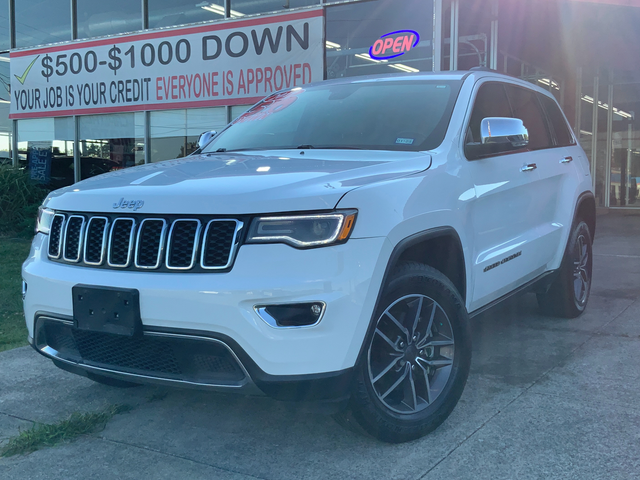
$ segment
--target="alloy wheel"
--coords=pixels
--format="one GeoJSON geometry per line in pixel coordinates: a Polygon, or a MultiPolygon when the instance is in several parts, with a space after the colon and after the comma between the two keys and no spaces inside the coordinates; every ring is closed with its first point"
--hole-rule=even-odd
{"type": "Polygon", "coordinates": [[[440,304],[430,297],[420,294],[411,294],[395,300],[380,316],[368,352],[368,364],[369,380],[378,399],[389,409],[399,414],[412,414],[422,411],[435,401],[444,389],[451,375],[455,350],[455,339],[449,318],[440,304]]]}
{"type": "Polygon", "coordinates": [[[589,266],[589,250],[586,238],[580,234],[576,240],[576,244],[574,252],[573,266],[574,264],[573,275],[574,297],[577,304],[581,306],[585,304],[588,296],[591,278],[589,266]]]}

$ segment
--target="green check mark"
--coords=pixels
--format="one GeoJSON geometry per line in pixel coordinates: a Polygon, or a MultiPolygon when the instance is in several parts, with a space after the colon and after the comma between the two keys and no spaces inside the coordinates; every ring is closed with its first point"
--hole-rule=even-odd
{"type": "Polygon", "coordinates": [[[41,55],[38,55],[29,65],[26,69],[22,76],[14,75],[19,82],[23,85],[26,80],[26,78],[28,75],[33,66],[39,57],[41,55]]]}

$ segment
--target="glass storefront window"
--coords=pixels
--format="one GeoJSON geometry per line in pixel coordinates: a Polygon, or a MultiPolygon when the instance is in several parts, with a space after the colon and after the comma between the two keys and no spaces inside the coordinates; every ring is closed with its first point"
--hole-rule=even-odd
{"type": "Polygon", "coordinates": [[[74,184],[74,123],[72,117],[58,117],[56,118],[47,118],[19,120],[17,124],[18,136],[18,148],[19,166],[28,169],[32,179],[43,184],[52,190],[74,184]]]}
{"type": "Polygon", "coordinates": [[[608,97],[608,85],[603,84],[604,77],[601,77],[598,92],[598,98],[597,121],[594,127],[594,133],[596,136],[596,146],[595,155],[596,159],[595,166],[595,176],[594,180],[596,204],[598,206],[606,206],[606,174],[608,158],[607,151],[607,145],[608,115],[606,106],[608,97]]]}
{"type": "Polygon", "coordinates": [[[459,37],[457,70],[467,70],[473,67],[480,66],[490,67],[490,62],[491,22],[493,18],[491,2],[486,0],[469,0],[460,2],[459,13],[459,22],[458,31],[459,37]]]}
{"type": "Polygon", "coordinates": [[[157,28],[223,19],[225,17],[224,0],[207,0],[199,3],[191,0],[148,0],[149,24],[149,28],[157,28]]]}
{"type": "Polygon", "coordinates": [[[71,16],[69,0],[18,0],[14,1],[15,9],[15,31],[16,47],[27,47],[71,40],[71,16]]]}
{"type": "Polygon", "coordinates": [[[10,49],[10,27],[8,2],[5,2],[3,7],[0,11],[0,51],[6,51],[10,49]]]}
{"type": "Polygon", "coordinates": [[[81,178],[83,179],[114,170],[130,167],[144,163],[144,112],[98,115],[79,117],[79,135],[81,162],[81,178]]]}
{"type": "Polygon", "coordinates": [[[326,67],[328,79],[358,75],[426,71],[432,71],[433,0],[405,0],[400,7],[396,0],[379,0],[375,1],[333,6],[326,9],[326,67]],[[389,42],[380,38],[390,33],[399,31],[409,31],[385,37],[389,42]],[[403,39],[395,40],[403,36],[411,45],[404,46],[403,39]],[[412,31],[419,35],[419,40],[412,36],[412,31]],[[394,58],[380,59],[396,54],[400,54],[394,58]],[[378,59],[371,58],[370,52],[374,54],[378,59]]]}
{"type": "Polygon", "coordinates": [[[224,107],[198,109],[155,111],[150,113],[150,134],[151,138],[150,153],[151,162],[158,162],[187,156],[197,149],[197,142],[199,137],[203,132],[212,130],[219,131],[226,126],[226,111],[224,107]]]}
{"type": "MultiPolygon", "coordinates": [[[[84,38],[102,36],[126,32],[130,32],[142,29],[142,4],[140,1],[122,0],[110,0],[107,2],[97,2],[93,0],[77,0],[77,30],[78,38],[84,38]]],[[[69,10],[68,2],[65,10],[69,10]]]]}
{"type": "Polygon", "coordinates": [[[245,15],[250,15],[269,12],[278,11],[301,7],[317,5],[320,5],[320,0],[231,0],[231,17],[233,18],[245,15]]]}
{"type": "Polygon", "coordinates": [[[612,125],[612,152],[610,178],[610,207],[640,207],[640,119],[636,118],[636,112],[640,111],[640,101],[637,94],[639,84],[630,83],[622,85],[613,85],[613,105],[614,109],[612,125]]]}
{"type": "Polygon", "coordinates": [[[251,105],[236,105],[231,107],[231,121],[235,120],[238,117],[244,113],[250,108],[253,106],[251,105]]]}

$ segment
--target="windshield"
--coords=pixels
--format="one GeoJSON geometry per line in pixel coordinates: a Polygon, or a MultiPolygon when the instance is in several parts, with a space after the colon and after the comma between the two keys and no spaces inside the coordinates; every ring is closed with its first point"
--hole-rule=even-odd
{"type": "Polygon", "coordinates": [[[250,109],[219,135],[205,148],[204,152],[228,151],[252,149],[341,148],[412,151],[427,150],[437,147],[443,140],[460,86],[460,81],[409,81],[359,82],[344,84],[331,84],[289,90],[272,95],[250,109]]]}

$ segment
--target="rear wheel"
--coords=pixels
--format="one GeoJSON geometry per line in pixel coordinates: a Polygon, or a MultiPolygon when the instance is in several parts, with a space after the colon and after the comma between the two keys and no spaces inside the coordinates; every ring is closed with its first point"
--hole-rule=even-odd
{"type": "Polygon", "coordinates": [[[582,314],[586,307],[589,297],[592,278],[592,240],[589,228],[584,221],[580,221],[575,226],[571,233],[565,254],[557,277],[546,292],[537,294],[538,305],[543,313],[554,316],[568,318],[574,318],[582,314]]]}
{"type": "Polygon", "coordinates": [[[367,340],[364,356],[360,363],[355,387],[350,406],[352,415],[364,430],[380,440],[396,443],[417,439],[435,429],[448,417],[460,398],[468,376],[471,356],[471,345],[467,314],[462,299],[451,282],[440,272],[426,265],[411,262],[400,265],[384,290],[379,308],[375,315],[375,329],[367,340]]]}

